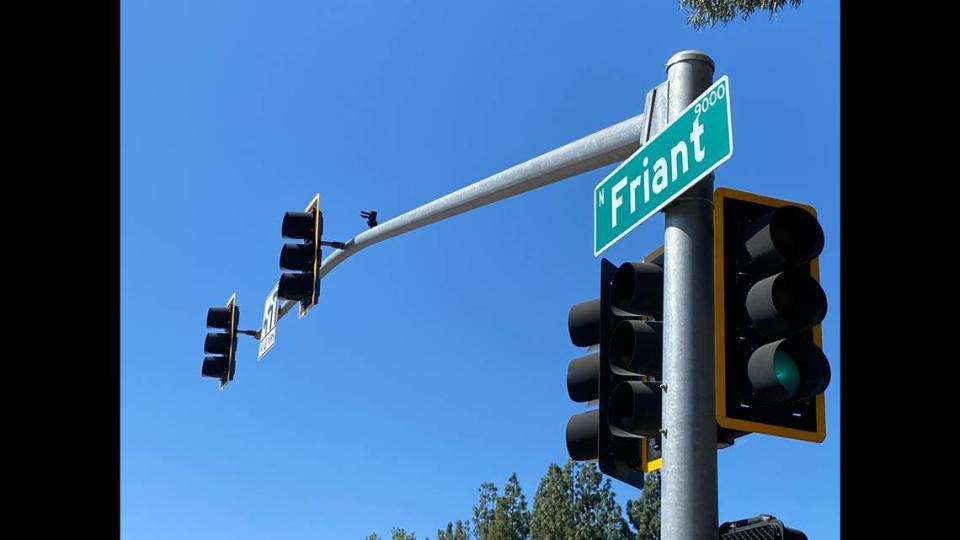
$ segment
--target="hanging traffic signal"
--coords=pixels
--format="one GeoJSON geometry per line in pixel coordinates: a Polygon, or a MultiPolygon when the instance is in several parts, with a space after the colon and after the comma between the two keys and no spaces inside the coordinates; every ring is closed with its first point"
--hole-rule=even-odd
{"type": "Polygon", "coordinates": [[[323,217],[319,207],[319,193],[311,201],[304,212],[286,212],[282,222],[282,237],[303,240],[302,244],[283,244],[280,257],[280,268],[294,271],[282,273],[279,283],[278,295],[283,298],[300,302],[299,317],[303,317],[312,305],[316,303],[318,292],[318,273],[321,255],[321,239],[323,232],[323,217]]]}
{"type": "Polygon", "coordinates": [[[568,328],[573,344],[581,347],[600,346],[596,350],[569,363],[567,381],[569,397],[576,402],[599,401],[599,409],[571,417],[567,426],[566,438],[569,455],[576,460],[597,460],[603,473],[642,489],[648,439],[659,434],[661,426],[661,385],[653,380],[662,373],[662,325],[652,318],[662,316],[663,275],[661,266],[645,262],[625,263],[618,268],[606,259],[601,259],[600,297],[572,306],[568,318],[568,328]]]}
{"type": "MultiPolygon", "coordinates": [[[[590,347],[591,351],[586,355],[573,360],[568,366],[567,379],[568,396],[575,402],[588,403],[597,400],[599,395],[600,361],[600,353],[597,345],[600,341],[601,297],[574,305],[568,315],[568,329],[573,345],[580,347],[590,347]]],[[[599,411],[593,410],[588,412],[575,415],[569,419],[566,429],[566,443],[569,455],[573,460],[586,461],[597,459],[600,432],[599,411]]]]}
{"type": "Polygon", "coordinates": [[[818,257],[823,248],[824,236],[812,207],[750,193],[721,188],[715,194],[716,406],[718,424],[726,428],[818,442],[825,438],[824,392],[830,381],[830,366],[822,350],[820,323],[828,310],[826,296],[819,284],[818,257]]]}
{"type": "Polygon", "coordinates": [[[654,437],[659,437],[662,424],[662,402],[660,381],[662,376],[662,323],[654,318],[662,318],[663,294],[663,266],[645,262],[626,262],[613,272],[608,305],[604,306],[601,322],[601,340],[600,417],[601,425],[607,425],[611,436],[600,440],[601,471],[642,489],[645,464],[645,451],[649,450],[654,437]]]}
{"type": "Polygon", "coordinates": [[[204,346],[205,356],[201,372],[202,376],[220,379],[220,389],[222,390],[228,381],[233,381],[236,363],[235,359],[237,344],[237,330],[239,319],[239,308],[236,304],[236,294],[232,294],[225,307],[213,307],[208,310],[206,323],[207,327],[222,329],[226,332],[207,333],[204,346]]]}

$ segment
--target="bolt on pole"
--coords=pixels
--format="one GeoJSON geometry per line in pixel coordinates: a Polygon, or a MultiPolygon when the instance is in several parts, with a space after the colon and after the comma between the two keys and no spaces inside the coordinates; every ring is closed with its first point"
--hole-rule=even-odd
{"type": "MultiPolygon", "coordinates": [[[[661,526],[663,540],[697,540],[718,537],[717,457],[716,451],[713,260],[713,174],[701,180],[665,209],[664,260],[664,309],[663,378],[666,389],[663,393],[663,446],[661,526]]],[[[675,117],[713,83],[714,61],[701,51],[681,51],[667,61],[669,121],[675,117]]]]}

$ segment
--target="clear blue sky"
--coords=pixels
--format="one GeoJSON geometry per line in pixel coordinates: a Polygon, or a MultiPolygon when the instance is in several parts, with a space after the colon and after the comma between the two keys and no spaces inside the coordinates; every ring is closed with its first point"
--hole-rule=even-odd
{"type": "MultiPolygon", "coordinates": [[[[592,256],[592,189],[613,165],[379,243],[339,266],[323,281],[320,303],[306,319],[283,318],[274,349],[258,364],[256,341],[241,335],[236,379],[222,392],[200,373],[205,311],[237,291],[244,328],[258,328],[265,295],[278,279],[281,217],[320,192],[328,240],[346,240],[366,227],[357,212],[376,208],[383,221],[519,162],[642,112],[646,91],[665,79],[664,63],[675,51],[693,48],[708,52],[731,83],[735,154],[718,172],[716,184],[811,204],[818,209],[827,239],[820,270],[830,304],[822,335],[835,374],[827,393],[827,440],[822,445],[753,434],[719,454],[720,521],[770,513],[819,540],[839,538],[839,7],[833,2],[807,2],[772,21],[765,14],[710,30],[691,30],[674,0],[454,2],[126,0],[121,3],[121,527],[124,539],[356,539],[397,526],[431,537],[449,520],[468,519],[481,481],[503,482],[515,471],[530,502],[548,463],[567,460],[563,433],[568,417],[585,409],[566,397],[566,364],[582,352],[570,344],[565,323],[570,305],[597,295],[599,259],[592,256]]],[[[637,259],[662,244],[663,218],[659,214],[603,254],[617,263],[637,259]]],[[[639,492],[615,481],[621,505],[639,492]]]]}

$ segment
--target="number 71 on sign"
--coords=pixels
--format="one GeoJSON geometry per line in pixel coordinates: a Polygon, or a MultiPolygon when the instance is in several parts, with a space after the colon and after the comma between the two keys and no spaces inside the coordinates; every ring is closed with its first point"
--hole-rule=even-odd
{"type": "Polygon", "coordinates": [[[271,290],[268,294],[264,306],[264,312],[260,334],[259,350],[257,360],[259,361],[265,354],[275,343],[276,333],[276,327],[278,319],[279,303],[279,298],[278,294],[279,286],[279,281],[271,290]]]}

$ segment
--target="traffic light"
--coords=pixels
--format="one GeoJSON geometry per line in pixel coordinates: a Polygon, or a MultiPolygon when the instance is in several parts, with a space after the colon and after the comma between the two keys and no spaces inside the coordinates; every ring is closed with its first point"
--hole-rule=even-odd
{"type": "Polygon", "coordinates": [[[202,366],[202,376],[220,379],[220,389],[222,390],[228,381],[233,381],[236,363],[235,358],[237,346],[237,330],[239,319],[239,308],[236,304],[236,295],[232,294],[225,307],[213,307],[208,310],[206,323],[208,327],[225,330],[225,332],[207,333],[204,346],[205,357],[202,366]]]}
{"type": "Polygon", "coordinates": [[[599,346],[594,351],[571,362],[568,368],[567,384],[569,397],[576,402],[600,402],[597,410],[575,415],[567,422],[566,439],[569,455],[576,460],[597,460],[601,471],[605,474],[642,489],[650,438],[658,436],[661,426],[661,390],[658,382],[662,369],[662,324],[652,318],[661,316],[663,297],[663,274],[661,266],[645,262],[629,262],[617,267],[606,259],[601,259],[600,297],[572,306],[568,318],[568,328],[572,344],[581,347],[599,346]]]}
{"type": "Polygon", "coordinates": [[[807,540],[807,536],[801,531],[787,527],[778,519],[770,515],[762,514],[756,517],[736,521],[723,523],[719,528],[719,540],[753,540],[760,539],[783,540],[807,540]]]}
{"type": "Polygon", "coordinates": [[[716,406],[718,424],[728,429],[820,442],[825,438],[824,392],[830,381],[830,366],[822,350],[820,323],[828,310],[826,296],[819,283],[818,258],[824,243],[824,234],[812,207],[750,193],[721,188],[715,194],[716,406]]]}
{"type": "Polygon", "coordinates": [[[318,292],[318,273],[321,255],[321,239],[323,232],[323,217],[319,207],[319,193],[311,201],[304,212],[286,212],[282,222],[282,237],[303,240],[301,244],[284,244],[281,251],[280,260],[280,268],[295,271],[282,273],[279,283],[278,295],[283,298],[300,302],[299,317],[303,317],[312,305],[316,303],[318,292]]]}

